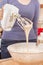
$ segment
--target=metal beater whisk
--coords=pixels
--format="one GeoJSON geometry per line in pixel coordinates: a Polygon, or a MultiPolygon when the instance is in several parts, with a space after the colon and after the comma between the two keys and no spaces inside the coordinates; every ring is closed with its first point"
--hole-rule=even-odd
{"type": "Polygon", "coordinates": [[[19,15],[13,15],[17,20],[18,25],[23,29],[24,26],[26,25],[30,25],[32,29],[33,23],[33,22],[29,19],[25,17],[21,17],[21,15],[17,14],[19,15]]]}

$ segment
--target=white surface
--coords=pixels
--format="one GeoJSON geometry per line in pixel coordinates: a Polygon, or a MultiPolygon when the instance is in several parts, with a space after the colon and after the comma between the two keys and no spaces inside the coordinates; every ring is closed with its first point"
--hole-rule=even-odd
{"type": "Polygon", "coordinates": [[[43,40],[43,33],[42,31],[38,37],[38,40],[43,40]]]}
{"type": "Polygon", "coordinates": [[[43,38],[43,32],[42,32],[40,34],[43,38]]]}
{"type": "Polygon", "coordinates": [[[8,45],[8,50],[12,52],[23,53],[39,53],[43,52],[43,44],[41,44],[38,46],[36,46],[36,43],[30,43],[28,44],[28,48],[26,47],[26,43],[16,43],[18,44],[13,44],[9,46],[8,45]]]}

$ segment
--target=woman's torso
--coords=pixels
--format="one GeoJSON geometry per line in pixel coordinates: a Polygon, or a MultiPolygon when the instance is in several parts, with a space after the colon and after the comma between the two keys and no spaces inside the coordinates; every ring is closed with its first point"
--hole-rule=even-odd
{"type": "MultiPolygon", "coordinates": [[[[9,2],[7,3],[17,6],[19,9],[19,13],[20,13],[22,17],[26,17],[30,19],[32,21],[34,17],[35,11],[35,5],[34,0],[30,0],[32,1],[27,5],[22,5],[22,4],[17,1],[19,0],[9,0],[9,2]]],[[[25,40],[25,33],[24,32],[17,23],[17,21],[16,21],[11,31],[3,31],[2,39],[13,40],[25,40]]],[[[29,36],[29,39],[36,39],[35,32],[34,34],[34,29],[32,27],[32,31],[31,29],[29,36]]],[[[33,23],[34,23],[34,22],[33,21],[33,23]]]]}

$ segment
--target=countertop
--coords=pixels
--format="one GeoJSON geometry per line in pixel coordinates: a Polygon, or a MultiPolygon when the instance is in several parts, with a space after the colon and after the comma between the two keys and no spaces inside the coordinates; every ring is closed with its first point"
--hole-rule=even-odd
{"type": "MultiPolygon", "coordinates": [[[[17,64],[17,62],[13,62],[15,61],[11,58],[7,58],[9,59],[4,59],[0,60],[0,65],[23,65],[21,64],[17,64]]],[[[33,62],[31,62],[28,64],[22,64],[25,65],[43,65],[43,60],[38,61],[36,62],[37,61],[33,62]]]]}

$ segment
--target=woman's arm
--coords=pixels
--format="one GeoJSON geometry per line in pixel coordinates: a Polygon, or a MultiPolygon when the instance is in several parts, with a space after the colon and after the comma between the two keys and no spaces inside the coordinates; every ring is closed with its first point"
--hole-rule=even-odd
{"type": "Polygon", "coordinates": [[[37,39],[38,29],[37,30],[38,25],[39,13],[40,9],[40,5],[38,1],[39,0],[36,0],[35,5],[35,14],[33,20],[33,28],[36,35],[36,39],[37,39]]]}

